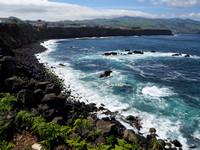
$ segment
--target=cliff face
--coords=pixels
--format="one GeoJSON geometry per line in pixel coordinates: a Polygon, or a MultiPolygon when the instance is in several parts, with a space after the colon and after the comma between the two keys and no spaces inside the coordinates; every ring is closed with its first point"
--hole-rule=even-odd
{"type": "Polygon", "coordinates": [[[41,28],[40,31],[40,37],[45,38],[66,38],[85,37],[91,37],[110,36],[123,36],[146,35],[172,35],[171,31],[169,30],[153,30],[149,29],[141,30],[129,30],[113,29],[109,29],[101,28],[95,27],[97,28],[66,28],[41,28]]]}
{"type": "Polygon", "coordinates": [[[128,36],[139,35],[137,36],[146,35],[172,35],[171,31],[169,30],[153,30],[149,29],[141,30],[130,30],[112,29],[108,29],[96,27],[91,28],[40,28],[32,27],[31,25],[23,24],[0,24],[0,56],[2,53],[8,55],[12,54],[13,49],[16,49],[21,47],[24,45],[29,44],[40,39],[48,39],[65,38],[86,37],[90,37],[111,36],[128,36]]]}
{"type": "Polygon", "coordinates": [[[0,24],[0,54],[2,53],[11,54],[13,49],[19,48],[23,46],[24,45],[28,44],[39,39],[38,32],[36,29],[29,25],[21,24],[0,24]]]}

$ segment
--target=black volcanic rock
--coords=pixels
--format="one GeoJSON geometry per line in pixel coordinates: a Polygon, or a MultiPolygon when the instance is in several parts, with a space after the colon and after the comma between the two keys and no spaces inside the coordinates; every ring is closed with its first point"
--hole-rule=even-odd
{"type": "Polygon", "coordinates": [[[105,71],[103,75],[102,73],[99,77],[100,78],[106,77],[111,76],[109,75],[113,72],[111,71],[105,71]]]}
{"type": "Polygon", "coordinates": [[[109,52],[103,54],[104,56],[117,55],[117,54],[118,53],[114,52],[107,53],[109,52]]]}
{"type": "Polygon", "coordinates": [[[178,53],[176,54],[172,54],[172,56],[181,56],[183,54],[178,53]]]}
{"type": "Polygon", "coordinates": [[[133,51],[134,54],[145,54],[143,52],[139,51],[133,51]]]}
{"type": "Polygon", "coordinates": [[[17,96],[18,100],[22,102],[22,104],[24,104],[26,106],[33,106],[37,104],[36,102],[35,104],[34,93],[32,91],[28,90],[22,90],[18,92],[17,96]]]}

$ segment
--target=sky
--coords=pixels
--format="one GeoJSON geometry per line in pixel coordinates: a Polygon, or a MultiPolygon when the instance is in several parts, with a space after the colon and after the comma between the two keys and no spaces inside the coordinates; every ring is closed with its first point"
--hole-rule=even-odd
{"type": "Polygon", "coordinates": [[[0,0],[0,18],[13,16],[18,17],[24,20],[36,20],[40,19],[48,21],[73,20],[80,20],[102,18],[112,18],[126,16],[134,17],[157,18],[173,18],[192,19],[200,21],[200,0],[0,0]]]}

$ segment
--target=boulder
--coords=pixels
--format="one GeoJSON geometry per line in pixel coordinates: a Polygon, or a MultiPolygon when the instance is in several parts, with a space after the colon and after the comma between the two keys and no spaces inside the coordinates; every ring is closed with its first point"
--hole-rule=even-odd
{"type": "Polygon", "coordinates": [[[34,93],[35,100],[39,105],[39,101],[40,103],[42,99],[43,99],[44,95],[43,91],[41,89],[38,89],[34,90],[33,94],[34,93]]]}
{"type": "Polygon", "coordinates": [[[6,88],[9,92],[14,92],[12,93],[18,92],[21,88],[22,90],[22,88],[25,83],[25,82],[18,77],[17,76],[13,76],[13,77],[8,78],[5,80],[5,84],[6,88]]]}
{"type": "Polygon", "coordinates": [[[173,140],[172,143],[173,145],[174,143],[174,146],[178,147],[182,147],[181,143],[177,140],[173,140]]]}
{"type": "Polygon", "coordinates": [[[154,128],[150,128],[149,131],[151,134],[155,134],[156,133],[156,129],[154,128]]]}
{"type": "Polygon", "coordinates": [[[33,92],[29,90],[24,90],[24,89],[20,91],[19,91],[17,95],[18,100],[22,102],[24,105],[29,106],[33,106],[37,104],[36,102],[35,104],[34,93],[33,92]]]}
{"type": "Polygon", "coordinates": [[[7,56],[6,56],[1,59],[0,60],[1,68],[0,72],[1,72],[0,76],[2,80],[3,79],[8,78],[14,75],[15,75],[16,71],[15,66],[12,61],[11,57],[7,56]]]}
{"type": "Polygon", "coordinates": [[[113,123],[107,122],[109,121],[100,120],[98,122],[97,120],[96,126],[96,130],[102,130],[100,134],[104,136],[106,136],[112,133],[114,134],[115,133],[116,135],[115,128],[115,124],[113,123]]]}
{"type": "Polygon", "coordinates": [[[139,51],[133,51],[134,54],[145,54],[143,52],[139,51]]]}
{"type": "Polygon", "coordinates": [[[58,85],[56,85],[52,83],[48,84],[47,84],[45,91],[45,94],[54,93],[57,95],[61,92],[61,91],[58,85]]]}
{"type": "Polygon", "coordinates": [[[172,56],[181,56],[183,54],[178,53],[176,54],[172,54],[172,56]]]}
{"type": "Polygon", "coordinates": [[[105,71],[103,75],[102,73],[99,77],[100,78],[106,77],[111,76],[109,75],[113,72],[111,71],[105,71]]]}
{"type": "Polygon", "coordinates": [[[45,94],[44,98],[42,100],[43,105],[44,104],[48,104],[50,106],[54,106],[56,103],[56,94],[55,93],[51,93],[49,94],[45,94]]]}
{"type": "Polygon", "coordinates": [[[64,120],[61,116],[57,117],[56,117],[51,121],[61,125],[65,125],[66,124],[64,120]]]}
{"type": "Polygon", "coordinates": [[[187,54],[183,57],[191,57],[189,56],[191,55],[187,54]]]}
{"type": "Polygon", "coordinates": [[[130,141],[131,142],[137,139],[137,138],[133,130],[127,129],[129,130],[125,130],[123,134],[123,139],[126,140],[130,141]]]}
{"type": "Polygon", "coordinates": [[[196,149],[198,147],[194,145],[190,145],[189,148],[192,149],[196,149]]]}
{"type": "Polygon", "coordinates": [[[46,111],[42,113],[42,118],[43,116],[46,120],[47,118],[47,121],[52,121],[54,117],[55,119],[56,115],[56,110],[54,109],[50,109],[46,110],[46,111]]]}
{"type": "Polygon", "coordinates": [[[64,64],[61,63],[58,65],[62,66],[66,66],[64,64]]]}
{"type": "Polygon", "coordinates": [[[102,136],[102,135],[98,137],[95,142],[96,145],[101,144],[105,144],[106,142],[105,138],[102,136]]]}
{"type": "Polygon", "coordinates": [[[129,121],[135,121],[136,119],[134,116],[130,115],[125,118],[125,119],[129,121]]]}
{"type": "Polygon", "coordinates": [[[67,97],[64,95],[60,93],[60,94],[55,97],[56,104],[54,105],[58,106],[63,107],[65,106],[65,104],[67,97]]]}
{"type": "Polygon", "coordinates": [[[28,85],[29,89],[34,90],[35,86],[37,85],[38,81],[34,80],[36,79],[31,78],[28,85]]]}
{"type": "Polygon", "coordinates": [[[151,51],[151,53],[156,53],[156,51],[151,51]]]}
{"type": "Polygon", "coordinates": [[[126,49],[128,50],[123,50],[126,51],[130,51],[130,49],[126,49]]]}
{"type": "Polygon", "coordinates": [[[41,114],[50,109],[50,107],[46,104],[39,104],[38,106],[38,110],[40,114],[41,114]]]}
{"type": "Polygon", "coordinates": [[[128,52],[129,56],[130,55],[134,54],[132,52],[128,52]]]}
{"type": "Polygon", "coordinates": [[[48,82],[38,82],[36,85],[36,87],[40,89],[45,90],[47,85],[50,83],[48,82]]]}
{"type": "Polygon", "coordinates": [[[102,54],[105,56],[116,55],[118,54],[115,52],[111,52],[110,53],[106,53],[102,54]]]}

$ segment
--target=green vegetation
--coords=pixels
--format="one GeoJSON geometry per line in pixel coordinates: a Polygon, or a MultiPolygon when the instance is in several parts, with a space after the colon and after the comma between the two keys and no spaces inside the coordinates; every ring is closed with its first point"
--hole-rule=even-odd
{"type": "Polygon", "coordinates": [[[3,94],[5,93],[0,93],[0,112],[11,111],[14,107],[17,101],[16,97],[15,97],[11,95],[9,94],[11,93],[7,93],[3,94]]]}
{"type": "MultiPolygon", "coordinates": [[[[40,142],[43,146],[43,148],[50,149],[55,146],[64,144],[68,147],[77,150],[109,150],[107,149],[116,150],[137,150],[141,149],[141,144],[137,138],[131,142],[127,142],[126,140],[118,138],[113,135],[108,136],[106,139],[106,144],[100,143],[99,142],[95,148],[92,145],[99,136],[103,136],[101,134],[102,130],[95,130],[92,123],[88,120],[81,116],[73,123],[66,125],[60,125],[54,122],[47,122],[44,118],[40,116],[36,116],[24,110],[20,110],[17,114],[14,122],[18,128],[29,131],[36,135],[39,138],[40,142]]],[[[9,134],[10,126],[11,122],[5,123],[0,119],[0,150],[9,150],[16,146],[12,142],[8,142],[12,139],[9,134]]],[[[1,94],[0,103],[1,112],[10,111],[14,109],[15,104],[17,100],[14,96],[12,96],[8,93],[4,93],[6,94],[1,94]]],[[[163,148],[162,141],[157,140],[156,138],[152,138],[151,142],[152,148],[148,150],[158,150],[163,148]]],[[[152,127],[151,131],[154,133],[155,132],[152,127]]]]}
{"type": "Polygon", "coordinates": [[[176,18],[172,19],[152,19],[137,17],[119,17],[121,18],[105,19],[96,19],[92,20],[74,21],[70,21],[68,20],[60,22],[58,23],[64,23],[71,24],[75,23],[76,24],[82,24],[98,26],[102,26],[119,27],[140,27],[144,29],[168,29],[173,31],[173,33],[200,33],[200,21],[196,21],[189,19],[180,19],[176,18]]]}
{"type": "MultiPolygon", "coordinates": [[[[60,142],[60,144],[64,142],[67,146],[73,148],[77,150],[83,150],[92,149],[92,148],[91,144],[93,139],[90,137],[98,137],[100,132],[102,132],[100,130],[96,131],[94,130],[93,125],[93,124],[86,119],[84,119],[82,115],[80,118],[76,120],[72,126],[71,125],[65,126],[59,125],[53,122],[46,122],[46,120],[40,116],[36,117],[29,113],[25,111],[21,111],[17,114],[15,122],[21,126],[22,128],[27,129],[40,137],[41,141],[40,143],[45,147],[50,149],[53,145],[58,145],[60,142]],[[92,132],[93,130],[93,134],[81,134],[86,130],[92,132]]],[[[105,150],[109,149],[128,150],[136,150],[140,147],[140,143],[137,140],[132,142],[131,144],[126,141],[122,139],[116,138],[113,136],[109,136],[107,139],[107,144],[109,145],[104,145],[100,143],[98,145],[94,150],[105,150]]]]}
{"type": "Polygon", "coordinates": [[[63,89],[63,84],[61,80],[62,79],[57,78],[59,77],[57,76],[47,69],[45,67],[45,76],[49,79],[55,84],[61,88],[59,89],[63,89]]]}
{"type": "Polygon", "coordinates": [[[8,137],[7,133],[8,131],[8,127],[10,123],[4,123],[1,119],[0,117],[0,150],[9,150],[14,147],[16,146],[12,143],[10,142],[5,141],[9,138],[11,137],[8,137]]]}

